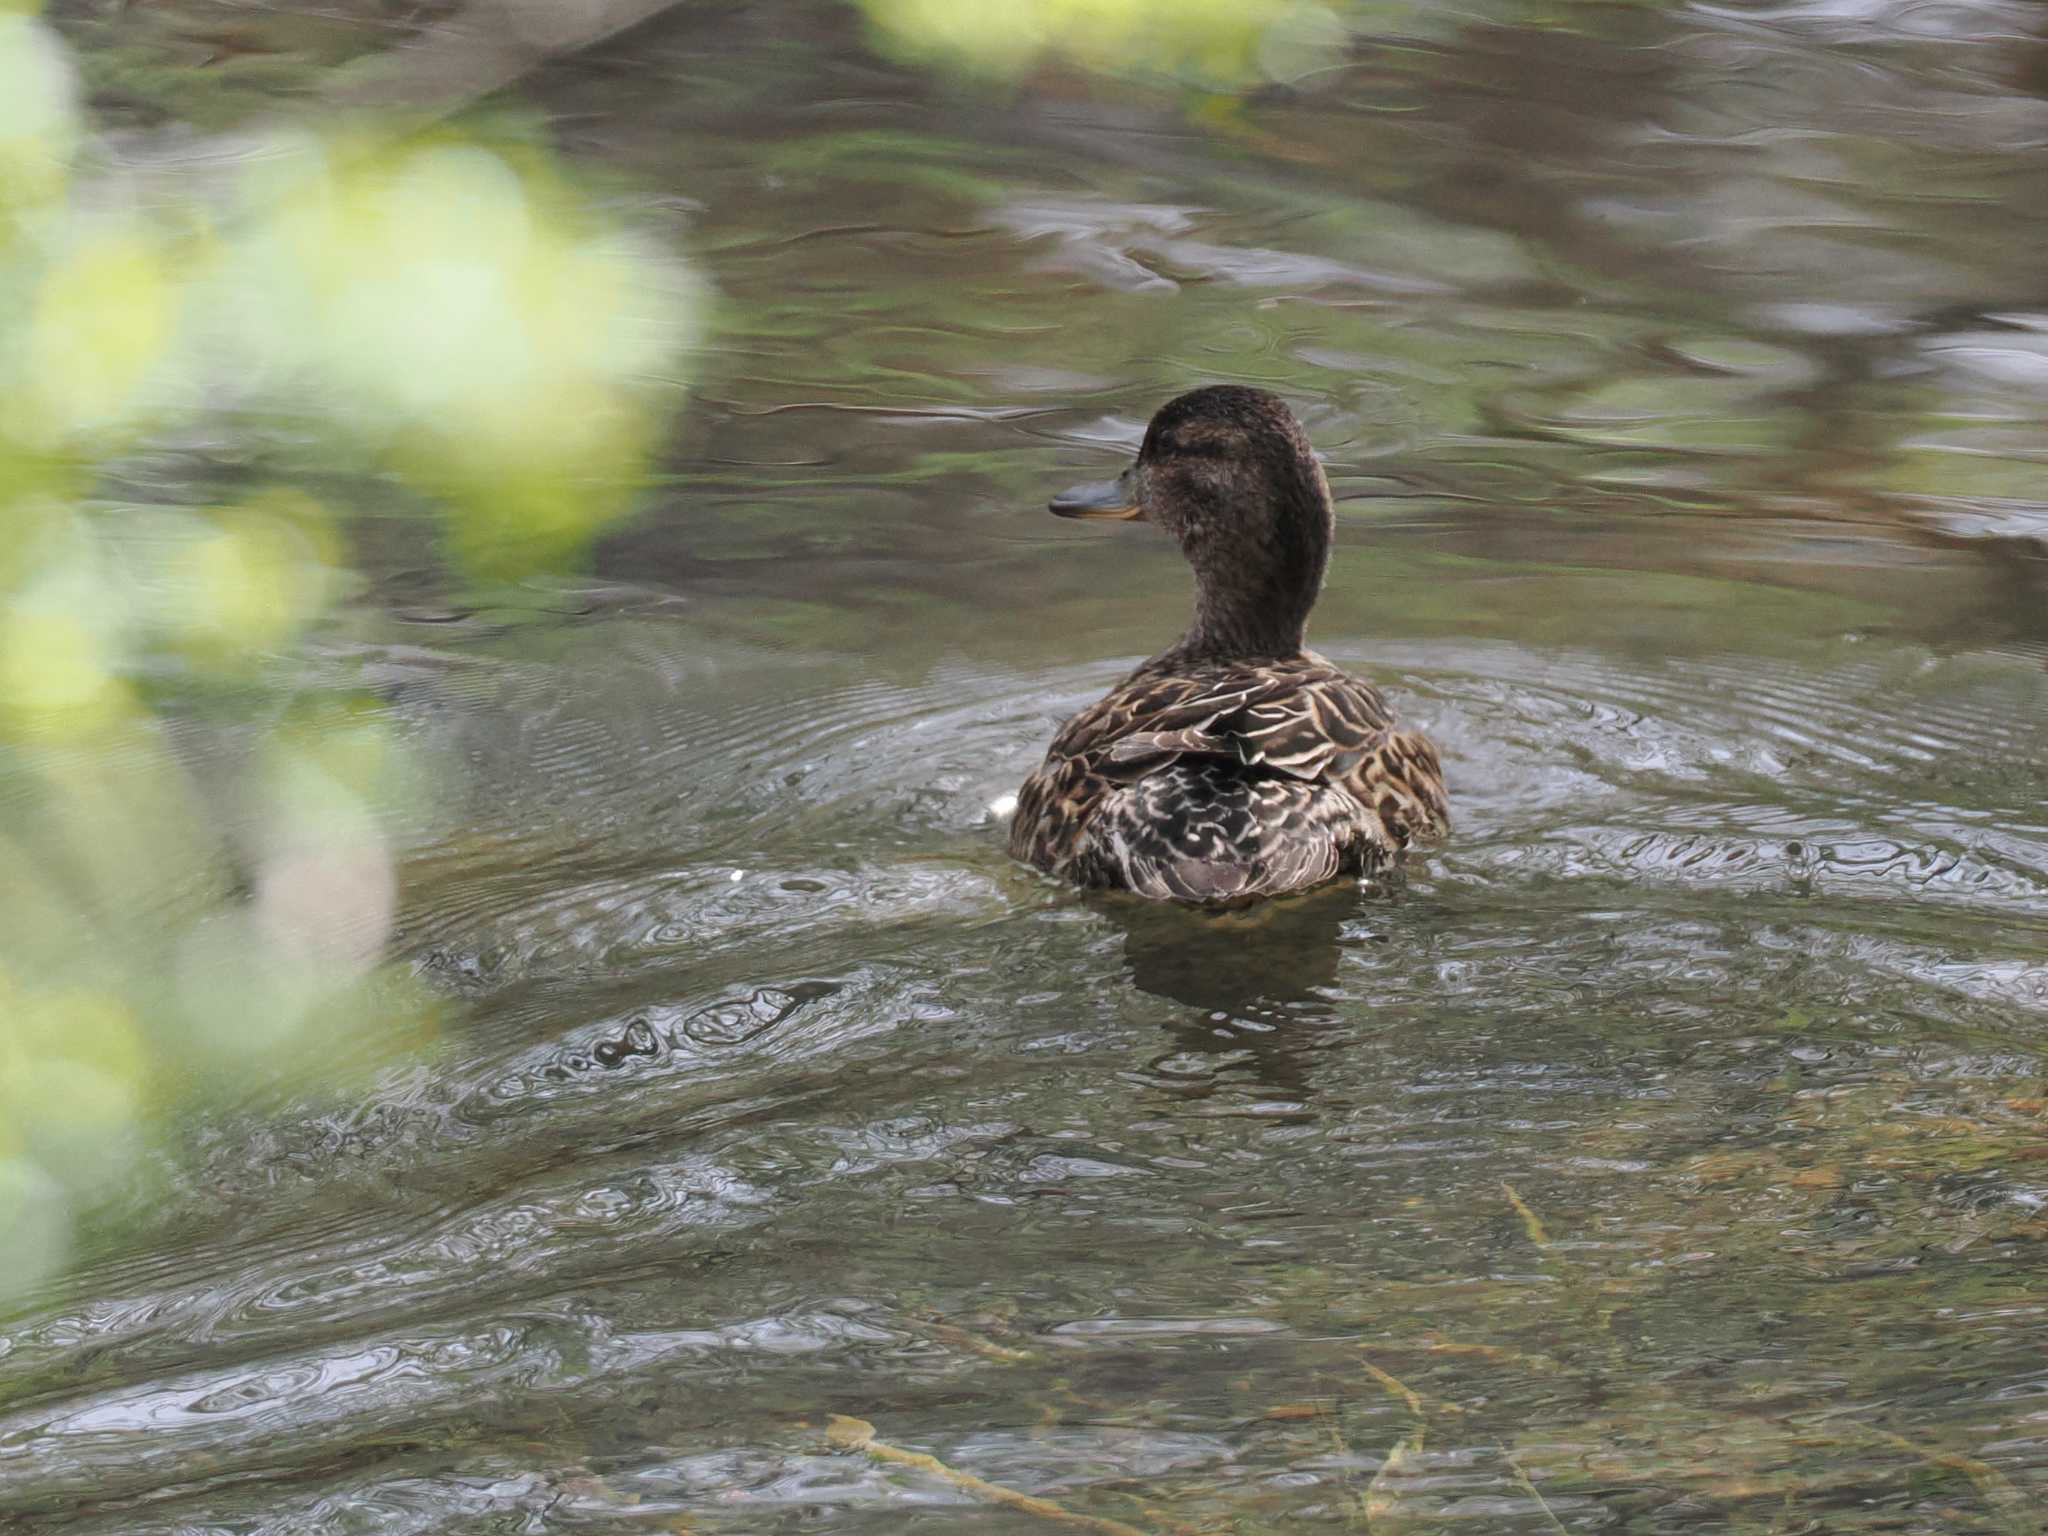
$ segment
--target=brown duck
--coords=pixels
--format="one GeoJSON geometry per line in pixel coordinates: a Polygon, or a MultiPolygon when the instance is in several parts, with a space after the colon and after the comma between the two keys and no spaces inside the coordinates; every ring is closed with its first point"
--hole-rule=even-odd
{"type": "Polygon", "coordinates": [[[1437,750],[1421,734],[1397,730],[1381,693],[1303,646],[1305,624],[1324,580],[1335,519],[1327,483],[1300,423],[1277,397],[1253,388],[1215,385],[1166,403],[1151,421],[1135,464],[1113,481],[1075,487],[1050,503],[1061,517],[1147,520],[1171,532],[1196,573],[1197,599],[1188,632],[1064,726],[1018,796],[1009,842],[1011,855],[1076,884],[1186,902],[1217,903],[1281,894],[1386,868],[1413,842],[1443,836],[1449,817],[1437,750]]]}

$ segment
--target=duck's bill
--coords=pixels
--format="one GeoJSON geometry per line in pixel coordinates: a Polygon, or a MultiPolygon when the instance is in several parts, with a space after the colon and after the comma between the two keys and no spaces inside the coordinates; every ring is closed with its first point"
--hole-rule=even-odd
{"type": "Polygon", "coordinates": [[[1055,514],[1066,518],[1135,520],[1143,517],[1131,474],[1127,472],[1115,479],[1081,484],[1062,492],[1050,502],[1050,510],[1055,514]]]}

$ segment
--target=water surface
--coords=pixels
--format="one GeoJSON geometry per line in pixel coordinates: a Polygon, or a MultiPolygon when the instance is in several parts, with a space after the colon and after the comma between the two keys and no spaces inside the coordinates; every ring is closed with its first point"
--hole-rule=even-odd
{"type": "Polygon", "coordinates": [[[664,209],[721,294],[719,328],[652,505],[581,577],[473,607],[401,529],[377,540],[368,618],[341,648],[421,751],[462,764],[459,800],[407,846],[399,953],[453,1008],[441,1047],[344,1100],[287,1093],[208,1112],[71,1277],[25,1307],[0,1347],[0,1520],[45,1532],[658,1530],[1028,1531],[1045,1520],[828,1434],[835,1414],[970,1476],[1141,1530],[2034,1531],[2048,1499],[2048,495],[2048,286],[2048,56],[2032,5],[1865,3],[1402,10],[1358,56],[1224,111],[1059,72],[993,91],[880,60],[833,7],[690,7],[528,80],[571,150],[664,209]],[[1452,843],[1392,883],[1219,918],[1081,899],[1007,863],[990,806],[1024,777],[1060,719],[1177,631],[1189,580],[1156,534],[1055,524],[1045,496],[1117,465],[1166,395],[1220,378],[1277,388],[1302,412],[1340,495],[1339,549],[1313,637],[1443,745],[1457,824],[1452,843]]]}

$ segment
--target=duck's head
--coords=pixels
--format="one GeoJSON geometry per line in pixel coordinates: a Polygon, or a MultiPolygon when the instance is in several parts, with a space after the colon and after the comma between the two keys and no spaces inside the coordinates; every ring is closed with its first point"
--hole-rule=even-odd
{"type": "Polygon", "coordinates": [[[1176,652],[1190,656],[1266,657],[1291,655],[1301,648],[1307,618],[1325,575],[1334,520],[1327,483],[1303,428],[1280,398],[1261,390],[1229,385],[1200,388],[1167,402],[1152,419],[1135,464],[1115,479],[1073,487],[1052,501],[1050,510],[1063,517],[1150,521],[1171,532],[1196,572],[1198,590],[1194,620],[1176,652]]]}

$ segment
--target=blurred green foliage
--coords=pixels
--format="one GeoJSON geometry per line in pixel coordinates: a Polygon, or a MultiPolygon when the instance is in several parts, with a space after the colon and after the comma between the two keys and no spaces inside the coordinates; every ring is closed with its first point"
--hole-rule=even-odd
{"type": "MultiPolygon", "coordinates": [[[[885,52],[982,79],[1020,78],[1057,59],[1105,76],[1169,81],[1207,92],[1230,93],[1301,77],[1342,64],[1360,44],[1440,41],[1475,23],[1517,24],[1568,31],[1581,24],[1574,10],[1596,12],[1610,7],[1572,0],[1467,0],[1455,6],[1436,0],[1009,0],[853,0],[866,13],[876,45],[885,52]]],[[[1625,4],[1666,5],[1674,0],[1621,0],[1625,4]]]]}
{"type": "Polygon", "coordinates": [[[1103,73],[1155,74],[1209,89],[1228,90],[1305,73],[1348,44],[1348,31],[1335,12],[1314,0],[859,0],[885,50],[962,68],[981,76],[1017,76],[1055,55],[1103,73]]]}
{"type": "Polygon", "coordinates": [[[294,1071],[331,1086],[338,1062],[373,1062],[431,1032],[431,1003],[383,959],[398,903],[390,820],[420,802],[430,781],[391,719],[351,689],[311,679],[299,649],[358,589],[346,523],[309,490],[349,479],[432,508],[447,552],[468,580],[505,580],[570,560],[629,508],[663,427],[700,304],[686,268],[598,214],[543,151],[444,129],[405,137],[374,124],[320,136],[273,129],[219,165],[134,166],[99,154],[66,47],[40,19],[0,13],[0,911],[0,1296],[23,1291],[64,1263],[80,1213],[139,1166],[170,1105],[294,1071]],[[106,488],[137,455],[174,450],[230,423],[248,492],[219,504],[117,504],[106,488]],[[200,696],[239,725],[234,760],[199,768],[170,741],[168,693],[200,696]]]}

